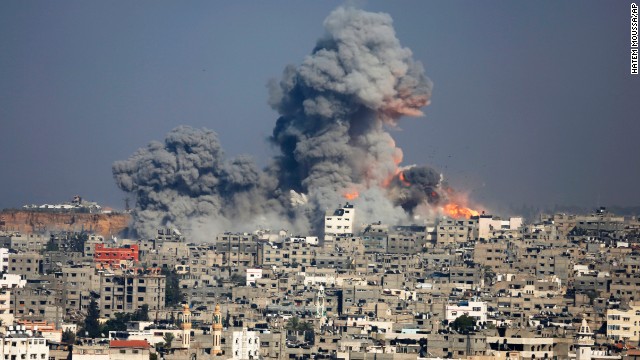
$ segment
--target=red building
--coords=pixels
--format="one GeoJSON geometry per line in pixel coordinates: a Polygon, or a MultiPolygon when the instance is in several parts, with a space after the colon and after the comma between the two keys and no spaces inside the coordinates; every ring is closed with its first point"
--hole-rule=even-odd
{"type": "Polygon", "coordinates": [[[138,245],[126,245],[120,248],[111,248],[105,247],[105,244],[96,244],[95,247],[94,261],[98,263],[108,264],[110,265],[115,264],[119,264],[122,260],[126,261],[130,260],[139,261],[139,249],[138,245]]]}
{"type": "Polygon", "coordinates": [[[109,344],[109,358],[116,359],[150,359],[150,349],[151,347],[147,340],[111,340],[109,344]]]}

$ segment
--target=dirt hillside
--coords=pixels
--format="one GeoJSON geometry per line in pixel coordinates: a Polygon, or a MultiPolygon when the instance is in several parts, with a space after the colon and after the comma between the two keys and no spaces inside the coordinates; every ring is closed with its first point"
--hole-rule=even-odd
{"type": "Polygon", "coordinates": [[[11,231],[17,231],[25,233],[34,232],[59,231],[89,231],[107,237],[119,235],[123,230],[127,228],[131,219],[130,215],[125,213],[103,214],[97,214],[66,212],[50,212],[19,210],[4,210],[0,212],[0,230],[11,231]]]}

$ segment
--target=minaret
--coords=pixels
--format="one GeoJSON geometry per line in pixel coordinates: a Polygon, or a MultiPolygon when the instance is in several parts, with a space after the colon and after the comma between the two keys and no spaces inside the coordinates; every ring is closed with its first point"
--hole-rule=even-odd
{"type": "Polygon", "coordinates": [[[211,355],[217,355],[222,353],[221,346],[222,326],[220,307],[217,303],[214,310],[213,319],[212,329],[213,339],[213,345],[211,355]]]}
{"type": "MultiPolygon", "coordinates": [[[[326,316],[325,299],[325,292],[324,287],[321,283],[320,285],[316,296],[316,318],[319,318],[323,320],[326,316]]],[[[321,323],[321,324],[325,321],[322,321],[321,323]]]]}
{"type": "Polygon", "coordinates": [[[591,360],[592,348],[594,344],[593,335],[584,315],[583,316],[582,322],[578,332],[576,336],[574,344],[576,355],[576,360],[591,360]]]}
{"type": "Polygon", "coordinates": [[[184,304],[183,306],[182,321],[181,325],[182,333],[182,348],[190,348],[190,334],[192,326],[191,321],[191,315],[190,310],[188,304],[184,304]]]}

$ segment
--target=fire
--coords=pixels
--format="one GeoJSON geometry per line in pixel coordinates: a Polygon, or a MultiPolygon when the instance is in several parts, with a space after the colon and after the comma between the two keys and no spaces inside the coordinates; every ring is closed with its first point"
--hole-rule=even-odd
{"type": "Polygon", "coordinates": [[[359,197],[359,195],[358,191],[354,191],[356,190],[349,192],[343,194],[343,197],[348,200],[354,200],[359,197]]]}
{"type": "Polygon", "coordinates": [[[443,207],[444,212],[449,216],[455,218],[459,218],[463,217],[468,219],[473,216],[478,216],[479,214],[478,212],[469,208],[460,205],[455,203],[448,203],[443,207]]]}
{"type": "Polygon", "coordinates": [[[408,181],[406,179],[403,171],[400,171],[398,175],[398,177],[401,183],[405,186],[411,186],[411,183],[408,181]]]}

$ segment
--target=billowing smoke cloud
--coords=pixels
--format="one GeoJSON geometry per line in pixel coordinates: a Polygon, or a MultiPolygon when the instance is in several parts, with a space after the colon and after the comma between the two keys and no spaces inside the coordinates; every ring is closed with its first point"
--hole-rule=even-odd
{"type": "Polygon", "coordinates": [[[154,142],[125,161],[116,162],[112,168],[119,188],[136,195],[135,227],[140,235],[149,236],[161,225],[172,224],[182,228],[195,227],[222,230],[225,225],[229,231],[238,223],[247,226],[256,223],[256,218],[283,223],[289,230],[312,231],[319,228],[325,210],[333,209],[346,198],[355,200],[360,222],[381,220],[398,222],[404,220],[421,204],[438,204],[442,197],[440,173],[423,166],[399,170],[403,155],[386,128],[396,125],[401,116],[421,116],[421,108],[428,105],[432,86],[420,63],[413,60],[411,51],[401,45],[395,34],[390,15],[350,8],[337,8],[325,21],[326,34],[317,43],[311,54],[298,66],[287,66],[280,81],[270,82],[270,105],[280,114],[270,140],[281,151],[265,171],[259,170],[247,157],[226,161],[214,132],[181,127],[169,133],[164,143],[154,142]],[[269,213],[269,219],[260,218],[269,213]]]}
{"type": "MultiPolygon", "coordinates": [[[[431,91],[431,83],[425,76],[422,66],[413,60],[411,51],[401,46],[395,35],[390,15],[371,13],[352,8],[338,8],[325,21],[326,35],[320,39],[312,53],[298,67],[288,66],[280,82],[271,84],[271,106],[281,114],[273,133],[272,141],[279,146],[282,155],[277,162],[280,183],[298,192],[308,193],[314,209],[321,210],[334,208],[345,193],[362,192],[387,185],[396,174],[403,155],[384,126],[394,126],[402,115],[418,116],[422,114],[420,108],[428,104],[431,91]]],[[[390,209],[385,191],[368,191],[367,202],[373,209],[390,209]]],[[[392,216],[388,211],[384,214],[374,210],[373,217],[392,216]]],[[[402,211],[391,207],[391,212],[402,211]]]]}
{"type": "Polygon", "coordinates": [[[247,157],[225,160],[216,134],[209,130],[200,130],[183,126],[175,129],[168,134],[164,143],[152,142],[145,148],[139,150],[127,160],[114,162],[113,173],[117,184],[122,190],[135,194],[136,206],[134,213],[134,229],[142,236],[153,236],[156,230],[167,225],[176,226],[201,239],[210,236],[215,236],[217,231],[232,230],[236,224],[241,223],[258,226],[260,221],[277,221],[277,217],[273,219],[255,218],[258,214],[265,216],[275,213],[283,216],[282,201],[278,200],[277,181],[259,168],[247,157]]]}
{"type": "Polygon", "coordinates": [[[431,168],[424,166],[415,166],[399,172],[397,177],[395,177],[389,190],[389,192],[395,204],[400,205],[408,213],[413,214],[416,208],[421,204],[426,203],[436,205],[439,203],[444,194],[441,193],[442,184],[441,183],[441,175],[431,168]]]}

